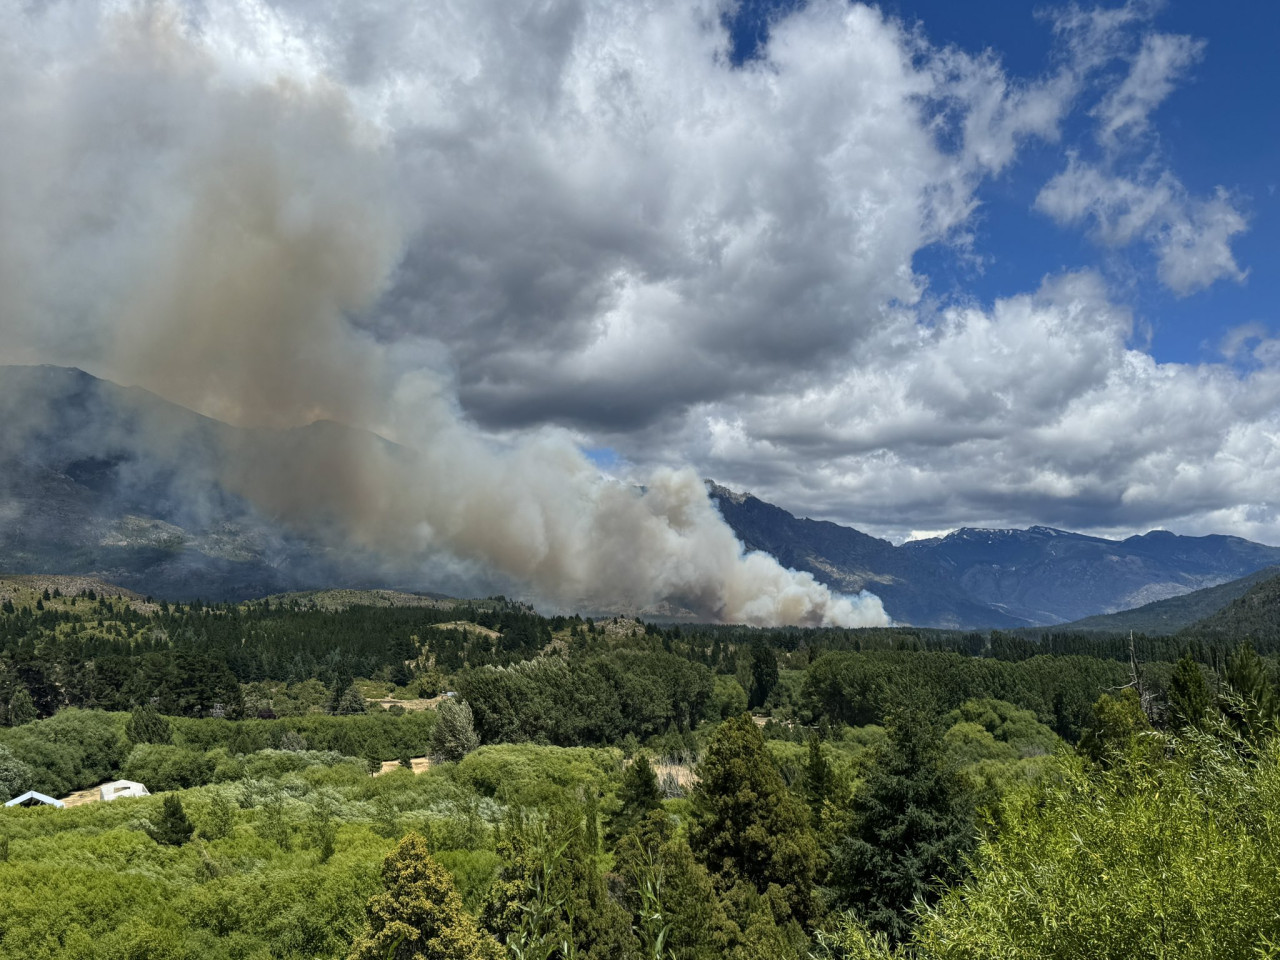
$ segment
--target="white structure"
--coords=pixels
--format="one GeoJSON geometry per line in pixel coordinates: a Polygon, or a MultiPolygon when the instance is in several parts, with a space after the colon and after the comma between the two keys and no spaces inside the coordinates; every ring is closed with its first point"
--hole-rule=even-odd
{"type": "Polygon", "coordinates": [[[38,792],[31,790],[6,802],[4,807],[30,807],[46,805],[61,808],[65,807],[63,802],[38,792]]]}
{"type": "Polygon", "coordinates": [[[100,788],[100,796],[102,801],[111,801],[123,797],[136,797],[149,796],[150,792],[143,784],[125,780],[118,780],[103,784],[100,788]]]}

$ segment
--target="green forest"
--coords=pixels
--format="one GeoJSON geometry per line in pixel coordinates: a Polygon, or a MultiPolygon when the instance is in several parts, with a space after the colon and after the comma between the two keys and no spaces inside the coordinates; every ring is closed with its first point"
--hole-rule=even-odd
{"type": "Polygon", "coordinates": [[[0,580],[0,802],[34,791],[67,804],[0,808],[0,956],[31,958],[389,958],[541,960],[842,960],[846,958],[1241,957],[1280,956],[1280,711],[1275,634],[1254,627],[1160,637],[1091,634],[744,628],[543,615],[506,599],[374,604],[356,593],[337,604],[294,595],[231,605],[169,604],[100,585],[62,590],[57,578],[0,580]],[[143,783],[151,795],[96,800],[98,786],[117,779],[143,783]]]}

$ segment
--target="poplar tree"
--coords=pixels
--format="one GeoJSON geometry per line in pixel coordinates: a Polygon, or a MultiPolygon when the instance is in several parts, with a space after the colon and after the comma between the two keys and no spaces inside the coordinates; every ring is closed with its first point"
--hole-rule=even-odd
{"type": "Polygon", "coordinates": [[[437,713],[437,721],[432,733],[431,745],[433,754],[446,761],[459,761],[480,745],[480,739],[475,729],[473,711],[465,701],[447,699],[440,704],[437,713]]]}

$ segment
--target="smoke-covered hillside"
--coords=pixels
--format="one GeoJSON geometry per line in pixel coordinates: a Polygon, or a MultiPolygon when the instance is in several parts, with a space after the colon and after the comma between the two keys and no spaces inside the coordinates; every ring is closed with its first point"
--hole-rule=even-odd
{"type": "MultiPolygon", "coordinates": [[[[125,389],[75,370],[52,367],[6,368],[0,374],[0,410],[5,425],[0,434],[0,558],[6,572],[98,573],[114,583],[171,598],[227,599],[261,595],[311,584],[360,582],[364,573],[358,563],[327,561],[321,542],[292,533],[225,485],[221,467],[234,447],[247,441],[243,433],[138,390],[125,389]]],[[[262,442],[262,450],[280,449],[280,443],[262,442]]]]}
{"type": "Polygon", "coordinates": [[[311,586],[380,585],[470,594],[506,592],[555,606],[614,611],[671,610],[702,619],[752,623],[869,626],[888,622],[875,596],[834,593],[807,573],[790,571],[765,554],[743,551],[692,471],[655,470],[642,488],[601,476],[566,438],[553,435],[504,447],[426,399],[399,405],[433,421],[406,429],[415,445],[394,444],[373,433],[322,420],[291,429],[234,427],[196,414],[142,390],[123,388],[70,368],[0,367],[0,484],[0,546],[8,572],[95,572],[127,587],[172,597],[237,598],[311,586]]]}

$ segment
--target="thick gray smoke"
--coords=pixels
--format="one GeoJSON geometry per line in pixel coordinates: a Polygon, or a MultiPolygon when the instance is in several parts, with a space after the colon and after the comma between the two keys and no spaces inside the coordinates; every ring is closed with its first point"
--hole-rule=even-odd
{"type": "Polygon", "coordinates": [[[72,364],[117,382],[135,384],[212,417],[245,427],[283,428],[327,419],[346,426],[307,432],[294,448],[269,449],[281,433],[264,431],[227,449],[221,481],[271,515],[298,526],[333,525],[356,544],[413,563],[444,553],[523,584],[532,597],[562,605],[645,608],[665,600],[720,619],[761,624],[875,625],[888,622],[877,597],[844,597],[760,554],[745,554],[690,469],[659,469],[631,484],[603,477],[567,432],[549,430],[513,437],[486,436],[461,414],[446,357],[423,341],[379,342],[347,320],[373,306],[401,257],[408,228],[395,204],[386,130],[357,110],[345,92],[270,31],[270,8],[258,8],[261,43],[226,54],[216,29],[219,7],[199,23],[164,2],[115,7],[68,3],[32,10],[8,1],[0,9],[0,123],[7,145],[0,153],[0,336],[4,362],[72,364]]]}

